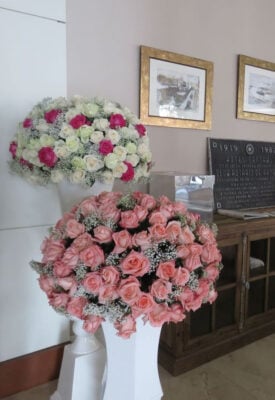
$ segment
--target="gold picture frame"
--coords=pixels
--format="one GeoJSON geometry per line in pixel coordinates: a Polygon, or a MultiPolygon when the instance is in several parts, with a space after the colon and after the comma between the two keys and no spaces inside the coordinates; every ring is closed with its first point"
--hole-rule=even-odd
{"type": "Polygon", "coordinates": [[[238,86],[237,109],[237,118],[243,119],[263,121],[271,122],[275,122],[275,63],[262,60],[243,55],[239,55],[238,60],[238,86]]]}
{"type": "Polygon", "coordinates": [[[140,119],[146,125],[151,125],[172,127],[211,130],[212,125],[212,101],[213,79],[213,71],[214,67],[212,62],[182,55],[145,46],[140,46],[140,119]]]}

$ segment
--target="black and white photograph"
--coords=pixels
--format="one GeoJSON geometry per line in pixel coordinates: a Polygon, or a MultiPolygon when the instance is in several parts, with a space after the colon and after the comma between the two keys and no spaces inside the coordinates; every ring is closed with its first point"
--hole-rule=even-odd
{"type": "Polygon", "coordinates": [[[273,122],[275,122],[275,63],[254,58],[242,55],[239,55],[238,97],[237,112],[237,118],[273,122]]]}
{"type": "Polygon", "coordinates": [[[149,125],[168,126],[181,128],[204,129],[211,129],[212,95],[213,73],[213,63],[211,62],[179,54],[143,46],[141,46],[140,83],[140,119],[145,123],[149,125]]]}

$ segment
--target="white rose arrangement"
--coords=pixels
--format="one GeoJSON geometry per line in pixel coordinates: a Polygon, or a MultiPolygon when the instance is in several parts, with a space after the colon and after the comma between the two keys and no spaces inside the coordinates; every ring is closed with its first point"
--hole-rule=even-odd
{"type": "Polygon", "coordinates": [[[96,180],[106,183],[112,183],[116,177],[125,182],[136,181],[149,176],[152,158],[146,129],[135,115],[129,109],[109,100],[96,98],[91,99],[74,95],[71,99],[60,97],[55,99],[47,98],[35,105],[23,122],[19,123],[18,129],[9,147],[12,158],[9,163],[11,171],[16,173],[33,183],[44,185],[51,183],[58,183],[65,179],[72,183],[80,184],[91,187],[96,180]]]}

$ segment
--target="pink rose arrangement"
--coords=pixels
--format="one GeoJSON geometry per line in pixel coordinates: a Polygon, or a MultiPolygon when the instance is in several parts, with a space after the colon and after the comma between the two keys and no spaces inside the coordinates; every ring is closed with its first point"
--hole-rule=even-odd
{"type": "Polygon", "coordinates": [[[99,195],[88,197],[75,206],[61,218],[51,230],[49,236],[44,239],[41,249],[43,255],[41,262],[32,261],[31,265],[39,274],[39,285],[48,297],[49,303],[55,310],[68,316],[83,320],[83,328],[93,334],[106,318],[113,323],[119,336],[127,338],[136,330],[136,319],[140,318],[154,326],[161,326],[165,323],[182,321],[188,312],[198,310],[204,302],[213,303],[218,295],[214,285],[222,268],[221,255],[216,242],[216,227],[202,223],[198,215],[187,212],[183,203],[170,201],[165,195],[157,199],[147,193],[135,192],[126,195],[116,192],[104,192],[99,195]]]}
{"type": "Polygon", "coordinates": [[[34,183],[45,185],[49,183],[58,183],[66,178],[69,182],[91,187],[96,180],[111,184],[116,178],[125,182],[136,181],[148,177],[152,159],[146,128],[130,110],[106,99],[92,99],[76,96],[70,99],[60,98],[54,99],[48,98],[34,106],[28,115],[19,125],[14,138],[10,143],[9,148],[11,159],[9,163],[11,171],[16,173],[34,183]]]}

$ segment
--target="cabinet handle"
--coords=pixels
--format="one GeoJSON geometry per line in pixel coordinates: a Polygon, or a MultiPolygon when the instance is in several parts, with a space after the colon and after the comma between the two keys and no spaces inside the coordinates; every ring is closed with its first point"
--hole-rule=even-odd
{"type": "Polygon", "coordinates": [[[244,281],[242,283],[244,287],[248,290],[250,289],[250,285],[249,281],[242,280],[244,281]]]}

